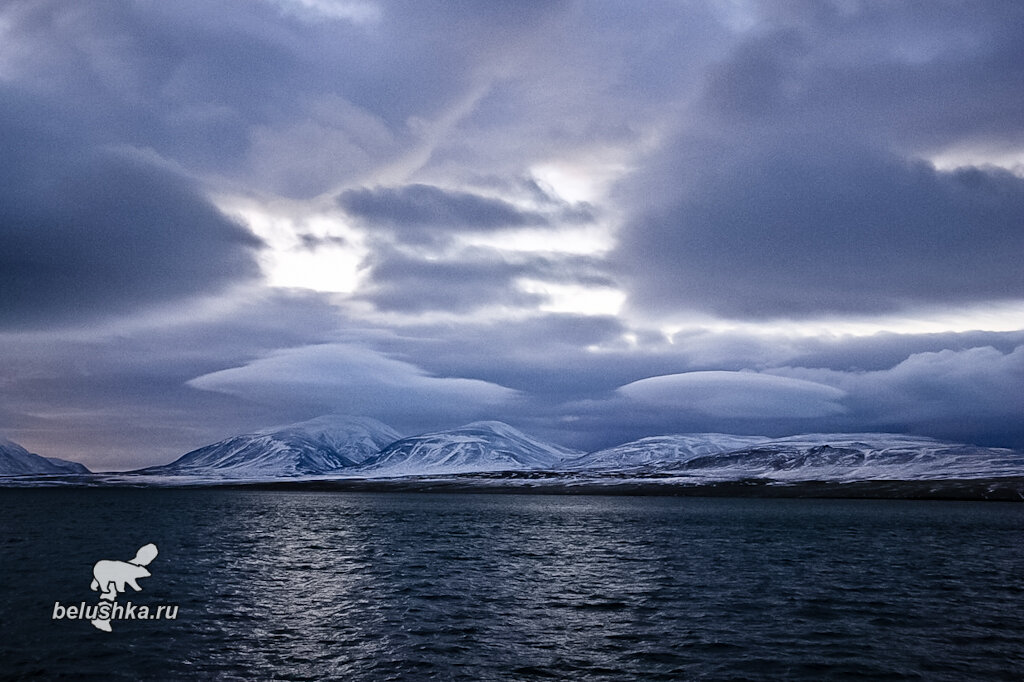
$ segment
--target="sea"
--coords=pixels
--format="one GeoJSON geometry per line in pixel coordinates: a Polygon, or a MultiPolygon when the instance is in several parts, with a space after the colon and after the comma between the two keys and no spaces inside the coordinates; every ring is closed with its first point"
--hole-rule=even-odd
{"type": "Polygon", "coordinates": [[[41,488],[0,490],[0,677],[5,679],[208,680],[1024,680],[1024,503],[704,498],[692,497],[265,491],[205,489],[41,488]],[[100,560],[124,568],[146,544],[156,545],[158,555],[115,598],[119,606],[176,607],[175,617],[112,620],[107,633],[81,617],[69,618],[68,606],[97,605],[100,593],[90,588],[100,560]]]}

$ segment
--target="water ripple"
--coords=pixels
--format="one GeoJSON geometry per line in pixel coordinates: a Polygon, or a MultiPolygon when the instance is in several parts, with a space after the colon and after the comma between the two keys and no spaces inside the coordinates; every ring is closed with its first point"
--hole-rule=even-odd
{"type": "Polygon", "coordinates": [[[0,648],[0,673],[15,677],[72,677],[88,679],[617,680],[626,679],[881,679],[904,680],[1021,679],[1024,667],[1024,507],[1004,504],[831,501],[267,492],[196,490],[21,490],[0,492],[4,635],[0,648]],[[156,542],[161,552],[136,601],[181,604],[178,621],[119,623],[116,633],[99,633],[83,622],[52,621],[46,604],[89,599],[89,572],[95,560],[129,554],[146,542],[156,542]]]}

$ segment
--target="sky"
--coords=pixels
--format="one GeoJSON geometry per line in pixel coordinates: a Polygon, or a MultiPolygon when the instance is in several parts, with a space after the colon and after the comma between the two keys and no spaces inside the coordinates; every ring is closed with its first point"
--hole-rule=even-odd
{"type": "Polygon", "coordinates": [[[189,450],[236,434],[331,413],[372,416],[409,435],[494,418],[562,445],[589,451],[649,435],[692,432],[782,435],[817,432],[900,432],[993,446],[1024,446],[1024,4],[926,1],[514,2],[331,0],[6,1],[0,7],[0,435],[41,454],[79,461],[100,472],[165,463],[189,450]]]}

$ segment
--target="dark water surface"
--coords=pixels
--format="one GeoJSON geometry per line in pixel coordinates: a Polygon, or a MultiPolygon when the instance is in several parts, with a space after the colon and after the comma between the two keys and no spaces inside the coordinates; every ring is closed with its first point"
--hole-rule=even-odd
{"type": "Polygon", "coordinates": [[[123,679],[449,679],[470,680],[567,679],[870,679],[979,680],[1024,678],[1024,505],[996,503],[341,493],[192,490],[72,489],[0,490],[0,674],[7,677],[123,679]],[[81,620],[51,620],[53,604],[96,603],[89,586],[93,564],[100,559],[129,559],[149,541],[160,548],[140,591],[118,597],[139,604],[178,604],[177,620],[115,622],[108,634],[81,620]]]}

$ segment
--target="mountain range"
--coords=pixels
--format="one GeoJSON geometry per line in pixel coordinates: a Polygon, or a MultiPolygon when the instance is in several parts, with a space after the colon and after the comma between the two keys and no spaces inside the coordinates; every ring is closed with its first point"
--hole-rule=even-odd
{"type": "MultiPolygon", "coordinates": [[[[807,434],[780,438],[712,433],[695,433],[647,437],[615,447],[584,453],[542,441],[499,421],[474,422],[458,428],[404,437],[387,425],[371,418],[330,415],[232,437],[191,451],[169,464],[121,473],[122,477],[141,482],[174,476],[197,481],[268,481],[311,477],[368,480],[475,475],[522,475],[555,477],[567,480],[624,478],[674,480],[693,483],[754,480],[781,482],[820,481],[843,482],[896,480],[915,481],[1024,477],[1024,452],[947,442],[925,437],[881,433],[807,434]]],[[[34,455],[14,443],[0,440],[0,476],[89,474],[83,465],[34,455]]]]}

